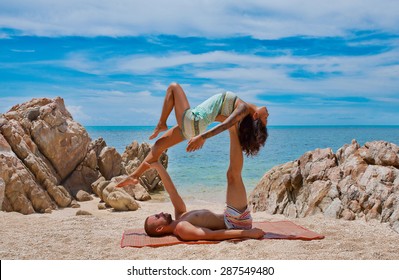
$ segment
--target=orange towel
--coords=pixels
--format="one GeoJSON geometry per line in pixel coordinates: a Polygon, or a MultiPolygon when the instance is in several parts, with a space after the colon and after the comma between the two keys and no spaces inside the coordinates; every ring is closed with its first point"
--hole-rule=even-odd
{"type": "MultiPolygon", "coordinates": [[[[300,226],[290,221],[279,221],[275,222],[254,222],[252,226],[262,229],[265,233],[263,239],[293,239],[306,240],[323,239],[324,236],[300,226]]],[[[128,229],[122,234],[121,247],[136,247],[138,248],[147,246],[152,247],[169,246],[179,244],[213,244],[221,241],[209,241],[205,240],[195,241],[183,241],[172,235],[161,237],[149,237],[144,231],[144,229],[128,229]]],[[[244,239],[234,239],[229,241],[237,242],[244,239]]]]}

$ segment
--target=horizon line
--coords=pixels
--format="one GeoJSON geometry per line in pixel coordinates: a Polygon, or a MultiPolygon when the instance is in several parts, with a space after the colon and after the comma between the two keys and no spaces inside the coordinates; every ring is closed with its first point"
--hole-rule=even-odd
{"type": "MultiPolygon", "coordinates": [[[[399,124],[392,125],[388,124],[336,124],[338,125],[330,124],[321,125],[317,124],[313,124],[297,125],[294,124],[290,125],[270,125],[266,126],[269,128],[284,127],[351,127],[355,126],[360,127],[398,127],[399,129],[399,124]]],[[[86,127],[154,127],[157,125],[86,125],[80,124],[86,127]]],[[[171,126],[173,125],[169,126],[172,127],[175,125],[171,126]]]]}

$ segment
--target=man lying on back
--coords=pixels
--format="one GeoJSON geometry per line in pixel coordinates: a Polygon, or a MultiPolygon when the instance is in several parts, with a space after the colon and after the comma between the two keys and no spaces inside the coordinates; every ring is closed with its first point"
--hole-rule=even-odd
{"type": "Polygon", "coordinates": [[[260,239],[265,233],[260,229],[252,228],[252,218],[247,205],[247,197],[245,187],[241,175],[243,164],[243,155],[240,146],[236,127],[229,128],[230,136],[230,165],[227,174],[227,183],[226,208],[224,214],[217,214],[209,210],[204,209],[187,211],[186,206],[167,172],[159,162],[152,163],[151,167],[157,170],[169,195],[175,211],[175,219],[173,220],[172,215],[167,213],[162,212],[148,217],[145,221],[144,227],[146,232],[149,236],[161,236],[173,234],[181,239],[186,241],[195,240],[224,240],[236,238],[247,238],[260,239]]]}

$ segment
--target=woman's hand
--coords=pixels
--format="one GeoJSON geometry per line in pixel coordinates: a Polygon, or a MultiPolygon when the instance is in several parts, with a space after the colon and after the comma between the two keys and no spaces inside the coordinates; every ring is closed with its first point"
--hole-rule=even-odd
{"type": "Polygon", "coordinates": [[[188,152],[192,152],[201,149],[205,142],[205,140],[202,136],[201,134],[190,139],[190,141],[188,143],[186,150],[188,152]]]}

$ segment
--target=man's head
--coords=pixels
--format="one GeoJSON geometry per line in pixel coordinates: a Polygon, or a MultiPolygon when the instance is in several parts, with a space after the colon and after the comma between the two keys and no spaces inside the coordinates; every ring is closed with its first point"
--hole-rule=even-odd
{"type": "Polygon", "coordinates": [[[158,237],[166,235],[170,233],[167,226],[171,224],[173,220],[171,215],[170,214],[161,212],[161,213],[149,216],[145,221],[144,226],[145,231],[149,236],[154,237],[158,237]]]}

